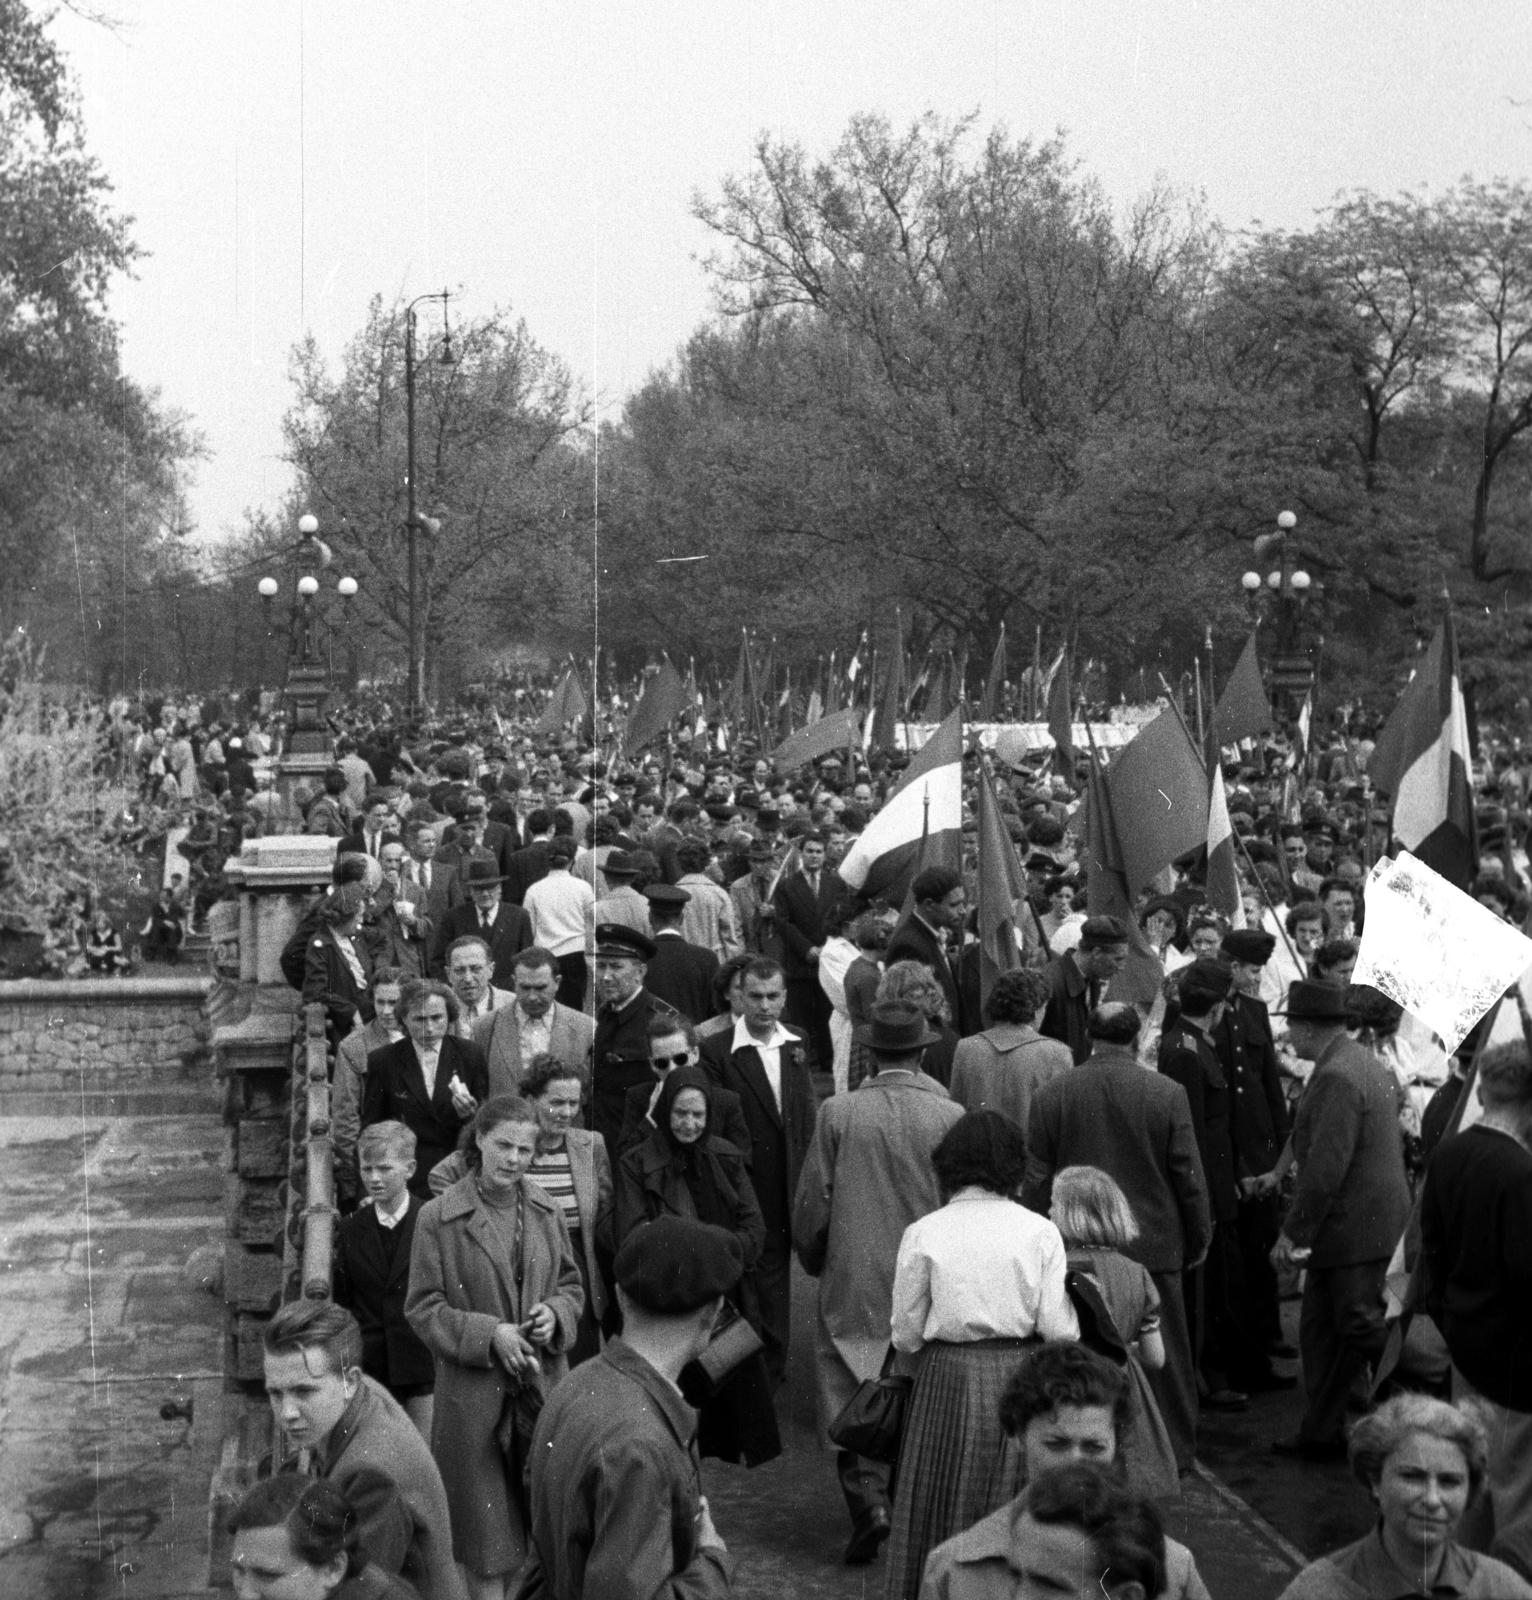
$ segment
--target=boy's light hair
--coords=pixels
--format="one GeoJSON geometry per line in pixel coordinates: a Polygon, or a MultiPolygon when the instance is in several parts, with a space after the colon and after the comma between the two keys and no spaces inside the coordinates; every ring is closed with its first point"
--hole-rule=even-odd
{"type": "Polygon", "coordinates": [[[1129,1204],[1121,1189],[1106,1172],[1092,1166],[1071,1166],[1060,1170],[1053,1179],[1050,1217],[1069,1246],[1094,1246],[1122,1250],[1139,1236],[1139,1229],[1129,1204]]]}
{"type": "Polygon", "coordinates": [[[398,1121],[384,1121],[370,1125],[361,1132],[356,1145],[359,1160],[375,1155],[397,1156],[402,1162],[415,1160],[417,1142],[416,1135],[407,1125],[398,1121]]]}

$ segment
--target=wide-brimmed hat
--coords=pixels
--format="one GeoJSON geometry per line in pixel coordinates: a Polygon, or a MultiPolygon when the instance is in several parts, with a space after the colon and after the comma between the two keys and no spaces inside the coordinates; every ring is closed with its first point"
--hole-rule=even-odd
{"type": "Polygon", "coordinates": [[[631,878],[638,874],[631,853],[620,849],[613,849],[600,868],[606,878],[631,878]]]}
{"type": "Polygon", "coordinates": [[[464,877],[465,886],[469,889],[503,883],[507,879],[497,871],[498,862],[491,858],[474,858],[467,862],[464,877]]]}
{"type": "Polygon", "coordinates": [[[931,1031],[924,1012],[913,1001],[893,999],[876,1003],[872,1008],[870,1022],[854,1030],[853,1039],[878,1054],[901,1055],[912,1054],[940,1041],[940,1035],[931,1031]]]}
{"type": "Polygon", "coordinates": [[[1311,980],[1299,980],[1292,982],[1288,990],[1287,1015],[1289,1020],[1307,1020],[1343,1022],[1348,1018],[1347,991],[1341,985],[1311,980]]]}

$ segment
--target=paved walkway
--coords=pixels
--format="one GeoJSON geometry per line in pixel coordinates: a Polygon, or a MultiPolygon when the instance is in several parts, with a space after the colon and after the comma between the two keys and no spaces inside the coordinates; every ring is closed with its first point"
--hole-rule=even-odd
{"type": "MultiPolygon", "coordinates": [[[[221,1306],[185,1279],[184,1262],[196,1247],[221,1236],[222,1129],[216,1116],[175,1118],[1,1118],[0,1258],[6,1279],[0,1301],[0,1600],[98,1600],[200,1595],[206,1578],[206,1495],[221,1434],[221,1306]],[[193,1416],[160,1417],[162,1404],[190,1397],[193,1416]]],[[[851,1570],[839,1562],[849,1530],[830,1455],[819,1450],[814,1429],[811,1362],[814,1284],[796,1274],[794,1357],[781,1403],[785,1455],[753,1473],[708,1462],[704,1470],[717,1524],[740,1562],[736,1594],[747,1600],[868,1600],[882,1594],[883,1564],[851,1570]]],[[[1221,1481],[1199,1475],[1168,1515],[1171,1531],[1192,1547],[1215,1600],[1274,1600],[1298,1564],[1295,1551],[1221,1481]]],[[[1221,1473],[1290,1532],[1295,1503],[1256,1438],[1262,1419],[1222,1425],[1208,1441],[1221,1473]]],[[[1342,1541],[1333,1535],[1357,1512],[1341,1473],[1289,1470],[1306,1485],[1298,1520],[1318,1521],[1319,1539],[1298,1538],[1312,1552],[1342,1541]]]]}

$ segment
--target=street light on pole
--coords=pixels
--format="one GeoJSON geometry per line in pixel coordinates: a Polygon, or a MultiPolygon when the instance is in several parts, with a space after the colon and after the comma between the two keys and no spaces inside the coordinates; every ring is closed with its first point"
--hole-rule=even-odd
{"type": "Polygon", "coordinates": [[[1323,646],[1322,636],[1312,635],[1312,645],[1304,613],[1317,589],[1309,572],[1297,568],[1296,515],[1285,510],[1276,518],[1277,532],[1259,535],[1254,542],[1254,553],[1259,562],[1275,559],[1277,565],[1264,575],[1254,569],[1244,572],[1240,581],[1248,607],[1258,623],[1263,614],[1271,616],[1275,637],[1267,659],[1267,675],[1273,701],[1286,706],[1294,717],[1314,685],[1316,670],[1315,654],[1323,646]]]}
{"type": "Polygon", "coordinates": [[[407,706],[412,713],[418,710],[423,700],[423,665],[420,644],[418,605],[419,579],[417,538],[423,521],[417,509],[415,459],[415,364],[416,306],[427,301],[441,300],[443,308],[443,338],[439,364],[446,366],[454,364],[447,314],[449,290],[419,296],[406,307],[405,328],[405,359],[407,442],[407,504],[406,527],[408,551],[407,610],[408,653],[407,680],[407,706]]]}

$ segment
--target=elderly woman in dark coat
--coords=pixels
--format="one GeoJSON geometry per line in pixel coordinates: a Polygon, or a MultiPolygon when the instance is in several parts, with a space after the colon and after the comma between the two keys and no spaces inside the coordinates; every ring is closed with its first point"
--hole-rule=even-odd
{"type": "Polygon", "coordinates": [[[454,1556],[464,1567],[473,1600],[504,1600],[506,1580],[519,1568],[528,1550],[522,1470],[539,1401],[565,1374],[584,1299],[578,1265],[559,1205],[525,1177],[537,1149],[539,1121],[535,1107],[517,1096],[487,1099],[475,1116],[469,1157],[474,1169],[422,1209],[417,1222],[405,1316],[435,1357],[436,1379],[432,1447],[451,1505],[454,1556]]]}
{"type": "MultiPolygon", "coordinates": [[[[616,1240],[619,1248],[635,1229],[665,1214],[689,1218],[725,1228],[741,1241],[746,1272],[730,1304],[759,1332],[758,1308],[750,1286],[750,1270],[764,1248],[765,1226],[743,1158],[732,1144],[712,1134],[714,1084],[701,1067],[677,1067],[666,1076],[652,1116],[656,1131],[621,1155],[616,1182],[616,1240]]],[[[695,1364],[682,1371],[682,1393],[700,1412],[697,1441],[700,1454],[754,1467],[781,1453],[780,1437],[763,1354],[759,1350],[731,1371],[714,1393],[695,1364]]]]}

